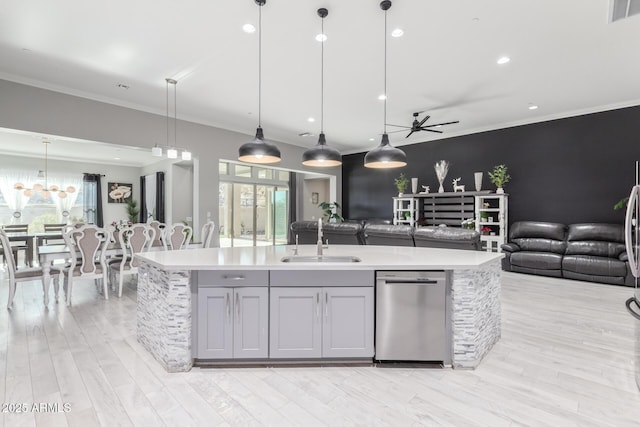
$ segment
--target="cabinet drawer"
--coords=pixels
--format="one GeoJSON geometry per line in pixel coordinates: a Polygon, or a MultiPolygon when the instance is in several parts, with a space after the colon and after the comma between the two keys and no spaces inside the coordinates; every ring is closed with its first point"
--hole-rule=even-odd
{"type": "Polygon", "coordinates": [[[268,286],[269,282],[269,274],[268,270],[207,270],[207,271],[197,271],[197,279],[198,287],[218,287],[222,286],[227,287],[268,286]]]}
{"type": "Polygon", "coordinates": [[[365,286],[372,287],[374,284],[374,274],[373,270],[273,270],[271,273],[271,286],[286,287],[292,286],[297,287],[339,286],[365,286]]]}

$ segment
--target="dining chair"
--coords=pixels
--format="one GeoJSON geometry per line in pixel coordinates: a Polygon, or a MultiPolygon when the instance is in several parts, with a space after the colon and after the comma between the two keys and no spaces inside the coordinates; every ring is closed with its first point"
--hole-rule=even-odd
{"type": "Polygon", "coordinates": [[[215,223],[212,221],[207,221],[202,228],[201,234],[202,244],[202,248],[207,248],[211,247],[211,242],[212,244],[215,228],[215,223]]]}
{"type": "Polygon", "coordinates": [[[10,225],[3,225],[2,228],[5,232],[13,234],[11,239],[9,240],[14,243],[11,245],[12,251],[15,250],[16,262],[16,266],[17,268],[18,261],[17,252],[21,251],[25,251],[25,264],[27,267],[32,265],[33,258],[33,254],[31,253],[32,245],[29,244],[29,240],[33,237],[27,235],[29,224],[12,224],[10,225]],[[16,234],[25,234],[24,239],[19,238],[22,236],[16,236],[16,234]]]}
{"type": "Polygon", "coordinates": [[[105,252],[110,241],[110,234],[108,230],[92,225],[86,225],[79,228],[74,229],[63,235],[67,246],[70,252],[70,263],[61,270],[63,277],[63,286],[66,292],[67,305],[71,305],[71,298],[74,281],[89,279],[93,279],[99,291],[103,292],[105,299],[108,299],[108,291],[107,268],[105,252]]]}
{"type": "Polygon", "coordinates": [[[118,274],[118,297],[122,297],[124,275],[137,275],[138,271],[139,260],[135,258],[135,254],[145,252],[150,248],[155,238],[155,230],[145,224],[135,224],[122,230],[119,235],[119,243],[123,251],[123,257],[118,261],[109,262],[109,280],[113,291],[115,283],[115,275],[118,274]]]}
{"type": "Polygon", "coordinates": [[[147,223],[147,226],[153,229],[155,233],[155,237],[152,242],[151,246],[156,247],[160,247],[164,246],[162,241],[163,233],[166,228],[166,224],[159,222],[161,221],[154,220],[147,223]]]}
{"type": "MultiPolygon", "coordinates": [[[[9,293],[7,303],[7,307],[9,310],[12,306],[16,290],[16,284],[19,282],[25,282],[39,279],[42,281],[43,291],[44,293],[44,284],[42,268],[40,267],[33,268],[16,269],[16,263],[14,257],[9,256],[6,260],[7,269],[9,278],[9,293]]],[[[0,230],[0,245],[3,251],[10,250],[11,246],[9,238],[4,230],[0,230]]],[[[56,290],[59,283],[59,274],[54,274],[54,279],[56,290]]]]}
{"type": "Polygon", "coordinates": [[[174,250],[183,249],[187,246],[191,239],[192,234],[192,229],[190,226],[180,223],[176,223],[164,229],[164,234],[162,239],[165,250],[174,250]]]}

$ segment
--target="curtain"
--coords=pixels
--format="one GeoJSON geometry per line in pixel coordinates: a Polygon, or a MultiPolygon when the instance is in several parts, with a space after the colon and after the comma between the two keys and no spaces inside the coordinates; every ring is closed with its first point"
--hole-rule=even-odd
{"type": "Polygon", "coordinates": [[[147,223],[148,215],[146,199],[146,187],[145,189],[146,181],[146,176],[140,176],[140,212],[139,223],[147,223]]]}
{"type": "MultiPolygon", "coordinates": [[[[287,225],[287,230],[289,230],[290,224],[297,221],[297,174],[294,172],[290,172],[289,181],[289,222],[287,225]]],[[[289,244],[296,243],[291,241],[292,237],[291,233],[286,233],[289,238],[289,244]]]]}
{"type": "Polygon", "coordinates": [[[165,221],[165,192],[164,190],[165,176],[164,172],[157,172],[156,175],[156,196],[155,194],[157,216],[156,219],[164,224],[165,221]]]}
{"type": "Polygon", "coordinates": [[[0,190],[8,206],[13,211],[12,223],[20,223],[20,217],[22,216],[22,212],[29,200],[29,197],[24,196],[24,191],[15,189],[14,185],[19,182],[29,189],[32,185],[36,181],[37,177],[24,171],[14,170],[4,170],[0,175],[0,190]]]}
{"type": "Polygon", "coordinates": [[[83,179],[83,200],[84,214],[88,223],[94,224],[100,227],[104,227],[103,216],[101,181],[101,174],[93,174],[85,173],[83,179]]]}
{"type": "Polygon", "coordinates": [[[56,174],[55,177],[50,178],[49,181],[55,182],[59,186],[61,190],[66,190],[67,187],[72,186],[77,190],[72,193],[67,193],[67,197],[62,199],[58,197],[58,192],[52,192],[52,197],[56,205],[56,211],[59,223],[68,223],[71,211],[76,202],[80,190],[83,184],[83,180],[82,175],[64,175],[56,174]]]}

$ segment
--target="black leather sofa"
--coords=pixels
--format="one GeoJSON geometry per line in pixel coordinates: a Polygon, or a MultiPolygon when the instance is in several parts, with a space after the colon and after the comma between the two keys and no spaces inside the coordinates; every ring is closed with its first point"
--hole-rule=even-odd
{"type": "MultiPolygon", "coordinates": [[[[424,227],[416,229],[407,225],[390,225],[377,220],[371,223],[367,222],[356,221],[323,224],[323,242],[331,244],[348,244],[357,245],[362,244],[392,246],[412,246],[457,249],[480,250],[480,234],[473,230],[469,230],[453,227],[424,227]]],[[[295,243],[295,237],[297,234],[299,244],[317,244],[318,221],[296,221],[291,224],[290,231],[290,243],[295,243]]]]}
{"type": "Polygon", "coordinates": [[[502,245],[502,249],[505,256],[502,260],[502,270],[524,273],[620,285],[634,286],[634,280],[629,268],[624,242],[624,229],[622,225],[615,224],[589,223],[567,225],[556,223],[524,221],[512,224],[509,234],[509,243],[502,245]]]}

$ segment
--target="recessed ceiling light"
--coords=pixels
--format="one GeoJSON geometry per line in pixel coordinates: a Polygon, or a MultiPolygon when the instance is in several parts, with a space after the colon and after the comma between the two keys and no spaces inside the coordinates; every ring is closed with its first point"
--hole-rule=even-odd
{"type": "Polygon", "coordinates": [[[497,64],[502,65],[506,64],[511,61],[510,57],[504,56],[502,57],[501,57],[497,60],[497,64]]]}
{"type": "Polygon", "coordinates": [[[530,110],[534,110],[538,109],[538,106],[534,104],[529,104],[528,109],[530,110]]]}
{"type": "Polygon", "coordinates": [[[256,30],[255,26],[251,24],[246,24],[242,26],[243,31],[250,34],[255,32],[256,30]]]}
{"type": "Polygon", "coordinates": [[[316,35],[315,40],[319,42],[323,42],[327,40],[327,36],[326,35],[321,33],[321,34],[316,35]]]}
{"type": "Polygon", "coordinates": [[[391,36],[396,38],[401,37],[403,36],[404,32],[402,29],[398,28],[396,28],[391,32],[391,36]]]}
{"type": "Polygon", "coordinates": [[[114,160],[120,160],[120,157],[114,157],[114,160]]]}
{"type": "Polygon", "coordinates": [[[306,120],[309,122],[315,122],[315,118],[311,117],[310,117],[306,120]]]}
{"type": "Polygon", "coordinates": [[[385,94],[382,94],[378,96],[378,100],[385,100],[387,98],[385,94]]]}
{"type": "Polygon", "coordinates": [[[369,138],[369,141],[375,141],[375,138],[369,138]]]}

